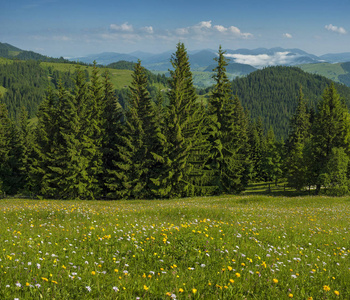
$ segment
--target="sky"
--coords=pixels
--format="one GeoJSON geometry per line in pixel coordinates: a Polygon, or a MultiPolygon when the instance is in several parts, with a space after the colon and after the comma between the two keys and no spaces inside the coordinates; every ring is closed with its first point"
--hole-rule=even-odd
{"type": "Polygon", "coordinates": [[[0,42],[10,44],[25,50],[30,50],[53,57],[78,57],[105,52],[131,53],[137,51],[156,53],[169,51],[174,52],[178,42],[183,42],[188,50],[217,49],[220,45],[225,49],[247,49],[280,47],[287,48],[298,48],[316,55],[332,53],[350,52],[350,0],[239,0],[144,0],[140,1],[132,0],[69,0],[1,0],[0,19],[0,42]]]}

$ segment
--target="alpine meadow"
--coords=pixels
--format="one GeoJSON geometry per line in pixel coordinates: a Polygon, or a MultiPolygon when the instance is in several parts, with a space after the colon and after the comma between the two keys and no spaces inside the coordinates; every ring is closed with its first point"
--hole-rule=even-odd
{"type": "Polygon", "coordinates": [[[269,299],[350,299],[350,81],[349,2],[344,0],[324,1],[291,1],[223,0],[219,3],[206,0],[180,1],[80,1],[18,1],[3,2],[0,33],[0,299],[55,299],[59,300],[90,299],[194,299],[269,299]]]}

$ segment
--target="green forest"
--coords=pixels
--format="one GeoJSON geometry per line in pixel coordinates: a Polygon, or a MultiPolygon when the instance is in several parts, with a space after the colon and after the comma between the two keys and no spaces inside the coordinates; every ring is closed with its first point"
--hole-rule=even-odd
{"type": "Polygon", "coordinates": [[[154,199],[242,193],[251,182],[277,182],[284,178],[289,186],[299,191],[309,187],[317,194],[343,195],[349,192],[350,118],[348,107],[350,103],[349,88],[334,83],[320,76],[311,75],[293,67],[276,67],[259,70],[245,77],[230,81],[226,74],[227,60],[220,46],[213,78],[216,84],[208,90],[199,92],[194,85],[187,52],[183,43],[179,43],[171,59],[172,68],[169,78],[153,74],[142,67],[141,61],[131,65],[125,62],[108,67],[113,68],[133,68],[131,82],[128,88],[116,90],[111,81],[110,69],[93,66],[91,73],[78,63],[74,72],[64,72],[42,67],[35,61],[5,63],[0,65],[0,81],[5,91],[1,94],[0,116],[0,192],[12,195],[20,194],[55,199],[154,199]],[[272,92],[285,89],[284,95],[272,92]],[[205,93],[205,97],[199,97],[198,93],[205,93]],[[35,116],[37,122],[28,121],[35,116]]]}

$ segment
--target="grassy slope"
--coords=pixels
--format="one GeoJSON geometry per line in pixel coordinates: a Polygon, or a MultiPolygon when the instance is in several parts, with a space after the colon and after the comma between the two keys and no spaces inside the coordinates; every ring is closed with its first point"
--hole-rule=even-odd
{"type": "Polygon", "coordinates": [[[230,196],[220,196],[156,201],[88,201],[0,200],[0,220],[1,266],[0,299],[98,299],[136,299],[172,299],[195,299],[311,299],[350,299],[349,245],[350,203],[348,198],[306,197],[230,196]]]}
{"type": "Polygon", "coordinates": [[[318,63],[316,64],[309,64],[299,65],[296,67],[300,67],[303,71],[307,72],[324,76],[336,82],[340,82],[338,78],[339,75],[342,75],[348,73],[343,70],[341,63],[332,64],[328,63],[318,63]]]}
{"type": "MultiPolygon", "coordinates": [[[[127,86],[131,83],[132,79],[131,77],[132,71],[128,70],[120,70],[114,69],[102,68],[99,73],[103,73],[106,69],[110,72],[111,80],[112,83],[116,89],[120,89],[127,86]]],[[[69,70],[72,74],[74,72],[76,68],[76,64],[58,63],[43,62],[41,63],[42,67],[47,68],[51,67],[56,70],[61,71],[68,72],[69,70]]],[[[87,69],[89,73],[90,74],[91,74],[93,67],[89,66],[81,66],[82,69],[87,69]]]]}

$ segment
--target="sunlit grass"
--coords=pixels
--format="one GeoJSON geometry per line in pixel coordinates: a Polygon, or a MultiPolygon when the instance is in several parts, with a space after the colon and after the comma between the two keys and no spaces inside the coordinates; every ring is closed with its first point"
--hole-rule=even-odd
{"type": "Polygon", "coordinates": [[[198,299],[286,299],[292,297],[298,299],[348,299],[350,295],[349,233],[350,221],[349,198],[310,197],[225,196],[156,201],[68,201],[0,200],[0,259],[0,299],[99,299],[198,299]]]}

